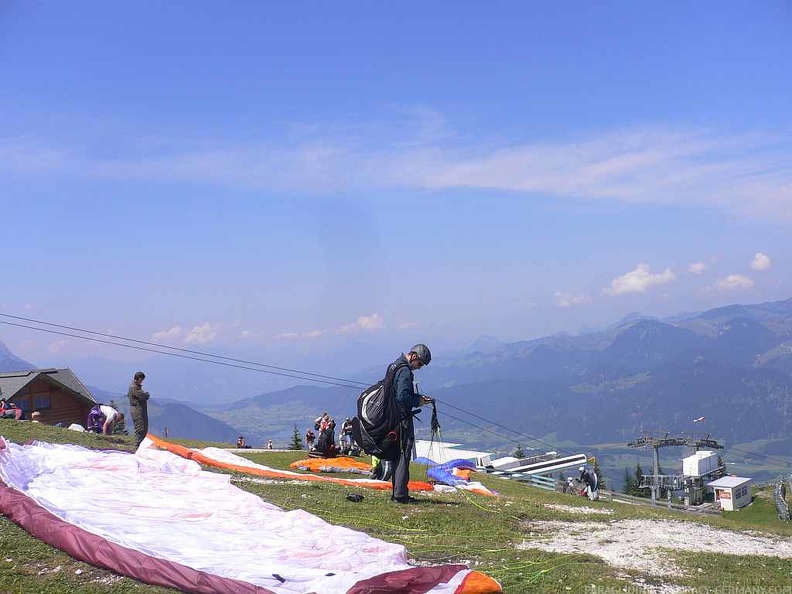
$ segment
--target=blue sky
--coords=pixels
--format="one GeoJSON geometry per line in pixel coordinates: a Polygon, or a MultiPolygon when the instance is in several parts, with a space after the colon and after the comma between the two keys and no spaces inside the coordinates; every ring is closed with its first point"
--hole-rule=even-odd
{"type": "MultiPolygon", "coordinates": [[[[508,341],[605,326],[634,311],[660,316],[730,304],[792,298],[789,232],[792,226],[791,9],[788,2],[637,3],[405,2],[384,6],[379,3],[13,2],[0,6],[0,238],[4,254],[0,312],[222,353],[256,353],[277,365],[278,353],[321,353],[360,341],[399,350],[418,340],[449,349],[488,334],[508,341]]],[[[15,353],[44,365],[77,356],[140,357],[135,354],[4,325],[0,337],[15,353]]]]}

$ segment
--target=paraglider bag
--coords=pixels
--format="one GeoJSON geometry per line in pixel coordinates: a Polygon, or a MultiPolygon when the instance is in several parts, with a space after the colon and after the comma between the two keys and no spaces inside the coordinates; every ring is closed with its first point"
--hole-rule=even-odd
{"type": "Polygon", "coordinates": [[[352,419],[352,428],[354,441],[368,454],[373,455],[382,460],[392,461],[399,457],[402,414],[397,403],[393,381],[396,371],[407,363],[391,364],[383,380],[374,384],[362,392],[357,400],[357,416],[352,419]]]}

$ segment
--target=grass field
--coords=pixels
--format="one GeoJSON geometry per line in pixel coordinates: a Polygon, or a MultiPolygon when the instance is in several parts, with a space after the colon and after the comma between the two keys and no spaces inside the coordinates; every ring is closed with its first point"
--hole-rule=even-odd
{"type": "MultiPolygon", "coordinates": [[[[288,510],[301,508],[335,524],[347,526],[388,541],[403,544],[416,564],[462,562],[499,580],[507,593],[612,592],[642,592],[636,583],[656,584],[658,577],[615,569],[593,554],[558,554],[519,547],[530,537],[526,528],[531,522],[552,520],[572,521],[585,528],[585,522],[611,522],[627,519],[669,519],[707,523],[720,529],[757,531],[787,537],[792,536],[792,526],[777,521],[770,497],[761,494],[748,509],[722,516],[704,517],[654,508],[603,501],[593,504],[582,498],[548,492],[489,476],[476,477],[501,495],[496,499],[462,493],[417,495],[422,501],[414,505],[402,506],[389,502],[389,493],[360,490],[364,498],[359,504],[345,500],[350,488],[329,484],[299,484],[283,481],[256,481],[237,474],[231,478],[235,485],[288,510]],[[610,511],[609,515],[572,513],[584,505],[610,511]]],[[[169,590],[147,585],[74,560],[29,536],[7,519],[0,517],[0,592],[15,594],[161,593],[169,590]]],[[[731,587],[739,576],[739,583],[760,586],[784,586],[792,584],[792,560],[773,557],[730,556],[728,551],[693,555],[671,550],[664,552],[684,569],[684,574],[672,579],[680,592],[731,587]]],[[[122,436],[105,437],[36,424],[7,421],[0,422],[0,435],[19,444],[34,439],[58,443],[72,443],[91,448],[132,450],[131,438],[122,436]]],[[[273,451],[246,455],[253,461],[283,469],[306,453],[273,451]]],[[[413,465],[413,478],[426,478],[421,466],[413,465]]],[[[184,445],[201,448],[211,444],[179,440],[184,445]]]]}

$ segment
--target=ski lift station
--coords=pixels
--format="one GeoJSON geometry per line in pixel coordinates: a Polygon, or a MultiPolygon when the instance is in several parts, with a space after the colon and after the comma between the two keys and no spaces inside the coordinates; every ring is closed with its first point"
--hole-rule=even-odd
{"type": "Polygon", "coordinates": [[[731,476],[723,476],[725,470],[719,466],[716,452],[701,450],[690,456],[683,458],[683,475],[688,484],[692,482],[705,486],[707,490],[714,493],[715,502],[723,511],[734,511],[749,504],[752,500],[748,486],[752,479],[743,477],[731,476]]]}
{"type": "Polygon", "coordinates": [[[702,436],[689,435],[673,436],[663,431],[645,431],[644,435],[627,443],[629,447],[653,449],[653,471],[651,475],[642,475],[639,488],[650,489],[652,502],[656,503],[660,493],[665,492],[670,506],[672,494],[676,494],[682,498],[685,505],[698,505],[703,503],[707,492],[714,492],[715,501],[719,504],[722,510],[733,511],[750,503],[751,499],[747,485],[753,479],[726,475],[725,468],[721,463],[717,451],[725,447],[710,435],[702,436]],[[682,458],[682,474],[665,474],[660,472],[659,450],[664,447],[686,447],[695,449],[692,455],[682,458]]]}
{"type": "Polygon", "coordinates": [[[725,476],[707,484],[708,488],[714,491],[715,500],[723,511],[735,511],[747,505],[751,502],[751,497],[750,490],[748,486],[752,479],[743,477],[733,476],[725,476]]]}

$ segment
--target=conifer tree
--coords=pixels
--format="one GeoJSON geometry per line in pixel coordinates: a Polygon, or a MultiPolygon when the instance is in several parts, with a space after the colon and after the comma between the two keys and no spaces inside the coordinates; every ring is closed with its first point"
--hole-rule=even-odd
{"type": "Polygon", "coordinates": [[[295,423],[293,427],[293,433],[291,442],[289,448],[291,450],[302,450],[302,443],[301,436],[295,423]]]}
{"type": "Polygon", "coordinates": [[[596,458],[594,458],[593,466],[593,470],[597,477],[598,483],[598,489],[602,489],[607,488],[606,478],[603,474],[596,458]]]}
{"type": "Polygon", "coordinates": [[[633,495],[635,490],[635,480],[633,476],[630,471],[629,467],[625,467],[624,478],[624,482],[622,490],[622,493],[629,495],[633,495]]]}
{"type": "Polygon", "coordinates": [[[520,444],[518,444],[513,454],[514,457],[520,459],[524,458],[525,456],[524,452],[520,444]]]}
{"type": "Polygon", "coordinates": [[[638,462],[635,469],[635,473],[634,492],[629,494],[636,496],[646,496],[643,489],[640,489],[639,487],[641,483],[644,472],[641,466],[640,462],[638,462]]]}

